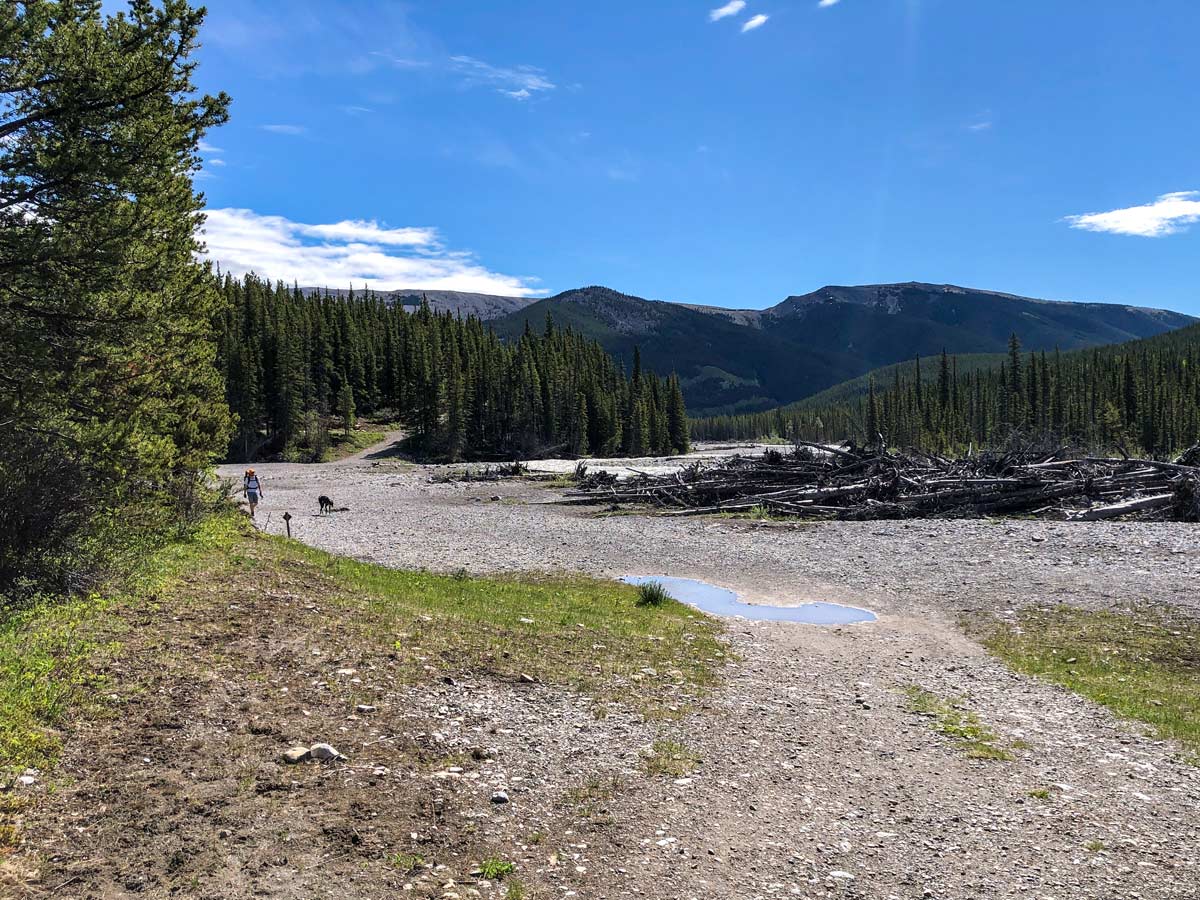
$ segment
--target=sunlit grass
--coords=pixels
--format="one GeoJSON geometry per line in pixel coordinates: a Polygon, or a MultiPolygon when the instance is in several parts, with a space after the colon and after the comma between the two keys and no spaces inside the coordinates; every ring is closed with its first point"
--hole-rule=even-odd
{"type": "Polygon", "coordinates": [[[962,709],[957,702],[944,699],[915,685],[908,685],[904,688],[908,699],[908,708],[911,712],[928,717],[933,730],[948,738],[971,758],[994,760],[1012,760],[1012,753],[1001,744],[999,734],[981,721],[976,713],[962,709]]]}
{"type": "Polygon", "coordinates": [[[1130,612],[1090,611],[1062,606],[1050,609],[1027,609],[1020,612],[1014,624],[993,623],[984,630],[983,641],[988,649],[1018,671],[1059,684],[1128,717],[1150,724],[1158,736],[1177,740],[1196,758],[1200,758],[1200,623],[1180,613],[1163,608],[1149,607],[1130,612]]]}

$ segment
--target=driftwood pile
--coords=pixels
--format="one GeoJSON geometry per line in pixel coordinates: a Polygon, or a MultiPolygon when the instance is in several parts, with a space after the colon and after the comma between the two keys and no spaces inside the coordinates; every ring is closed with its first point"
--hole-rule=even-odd
{"type": "Polygon", "coordinates": [[[1066,451],[986,452],[955,460],[922,453],[897,454],[885,451],[804,444],[788,452],[770,450],[757,457],[736,457],[710,465],[694,463],[667,475],[640,475],[621,481],[584,472],[576,488],[567,493],[565,502],[581,504],[647,504],[680,514],[747,513],[850,520],[1027,515],[1085,521],[1122,518],[1200,522],[1200,448],[1194,448],[1174,463],[1143,459],[1072,456],[1066,451]]]}

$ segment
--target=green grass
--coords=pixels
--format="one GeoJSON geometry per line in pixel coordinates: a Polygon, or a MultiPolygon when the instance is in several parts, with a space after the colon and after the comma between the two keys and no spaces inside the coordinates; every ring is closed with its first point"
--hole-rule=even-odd
{"type": "Polygon", "coordinates": [[[369,429],[353,430],[347,435],[344,429],[333,429],[330,433],[330,445],[323,455],[320,461],[325,462],[335,461],[353,455],[385,440],[389,431],[394,429],[390,425],[373,423],[369,429]]]}
{"type": "Polygon", "coordinates": [[[388,860],[390,864],[402,874],[409,874],[426,865],[423,857],[417,854],[400,852],[392,855],[388,860]]]}
{"type": "Polygon", "coordinates": [[[1050,799],[1051,795],[1050,789],[1046,788],[1032,789],[1028,792],[1028,796],[1032,798],[1045,801],[1050,799]]]}
{"type": "Polygon", "coordinates": [[[662,607],[674,600],[661,583],[652,581],[637,585],[637,594],[636,605],[640,607],[662,607]]]}
{"type": "Polygon", "coordinates": [[[983,645],[1017,671],[1057,683],[1123,715],[1150,724],[1158,737],[1179,741],[1195,760],[1200,760],[1200,622],[1164,608],[1148,607],[1129,612],[1091,611],[1062,606],[1050,609],[1028,609],[1021,611],[1013,625],[992,622],[983,629],[983,645]]]}
{"type": "Polygon", "coordinates": [[[189,537],[149,550],[120,586],[71,599],[46,598],[0,621],[0,774],[52,764],[60,748],[59,730],[73,706],[91,699],[103,682],[96,670],[99,659],[118,650],[113,638],[126,626],[117,612],[124,605],[151,599],[212,554],[230,549],[245,527],[238,516],[220,515],[205,520],[189,537]]]}
{"type": "Polygon", "coordinates": [[[279,537],[264,537],[274,564],[295,563],[308,566],[339,589],[334,599],[366,606],[359,623],[371,636],[392,641],[404,662],[419,670],[430,664],[442,674],[473,671],[513,678],[526,674],[538,681],[561,683],[646,707],[659,705],[668,696],[656,686],[682,682],[685,688],[702,689],[716,678],[712,659],[723,657],[719,623],[672,599],[656,608],[637,607],[638,589],[613,581],[581,577],[527,575],[522,577],[474,578],[389,568],[339,557],[279,537]],[[616,687],[614,680],[637,681],[636,694],[616,687]],[[659,674],[652,676],[641,671],[648,668],[659,674]]]}
{"type": "Polygon", "coordinates": [[[514,872],[516,867],[512,862],[493,857],[484,860],[480,866],[480,872],[482,877],[490,881],[500,880],[514,872]]]}
{"type": "Polygon", "coordinates": [[[907,707],[910,711],[929,718],[934,731],[948,738],[965,752],[970,758],[993,760],[1011,760],[1013,756],[1010,750],[1001,745],[999,736],[979,719],[976,713],[961,709],[957,701],[948,701],[931,692],[914,685],[909,685],[904,688],[908,699],[907,707]]]}
{"type": "Polygon", "coordinates": [[[693,772],[701,761],[699,755],[682,743],[669,740],[659,740],[654,743],[649,753],[643,754],[643,766],[648,774],[681,778],[693,772]]]}
{"type": "Polygon", "coordinates": [[[73,599],[48,598],[0,621],[0,774],[51,765],[60,749],[62,729],[74,709],[90,703],[101,708],[103,660],[116,653],[132,618],[130,611],[157,605],[181,605],[200,598],[226,603],[240,573],[249,569],[260,579],[279,572],[323,605],[332,601],[348,612],[345,627],[361,628],[364,640],[395,649],[408,676],[417,679],[467,672],[516,680],[525,674],[538,681],[589,691],[598,702],[621,700],[648,714],[668,714],[681,708],[680,694],[693,695],[714,681],[716,665],[725,658],[716,622],[673,600],[655,608],[637,608],[637,589],[612,581],[574,577],[476,578],[395,570],[325,554],[293,541],[257,534],[241,516],[227,511],[208,518],[188,537],[145,552],[135,570],[112,589],[73,599]]]}
{"type": "Polygon", "coordinates": [[[505,895],[505,900],[526,900],[527,894],[524,885],[518,881],[513,881],[508,884],[505,895]]]}

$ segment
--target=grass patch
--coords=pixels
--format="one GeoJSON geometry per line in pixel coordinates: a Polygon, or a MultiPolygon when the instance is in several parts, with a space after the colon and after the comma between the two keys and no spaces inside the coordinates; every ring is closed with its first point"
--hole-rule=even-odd
{"type": "Polygon", "coordinates": [[[1196,761],[1200,761],[1200,622],[1164,608],[1143,608],[1131,613],[1097,612],[1062,606],[1052,609],[1022,609],[1013,625],[992,622],[983,632],[983,645],[1015,670],[1056,683],[1126,716],[1150,724],[1158,737],[1178,740],[1196,761]]]}
{"type": "Polygon", "coordinates": [[[905,686],[908,709],[912,712],[929,718],[934,731],[948,738],[967,753],[970,758],[994,760],[1012,760],[1012,753],[999,743],[999,736],[979,719],[976,713],[961,709],[955,701],[948,701],[931,692],[914,685],[905,686]]]}
{"type": "Polygon", "coordinates": [[[515,865],[511,862],[493,857],[484,860],[481,864],[479,870],[482,877],[490,881],[501,880],[515,871],[515,865]]]}
{"type": "Polygon", "coordinates": [[[396,853],[389,857],[388,862],[398,871],[402,874],[409,874],[424,866],[425,862],[424,858],[418,854],[408,853],[396,853]]]}
{"type": "MultiPolygon", "coordinates": [[[[609,777],[593,776],[578,786],[568,789],[565,795],[567,801],[576,807],[586,807],[612,799],[615,795],[621,784],[620,778],[614,775],[609,777]]],[[[545,837],[540,832],[531,837],[531,842],[537,843],[545,837]],[[538,841],[532,841],[533,836],[538,836],[538,841]]]]}
{"type": "Polygon", "coordinates": [[[322,456],[320,462],[329,462],[349,457],[385,440],[389,431],[382,427],[365,430],[353,430],[347,435],[344,430],[330,432],[330,442],[329,446],[322,456]]]}
{"type": "Polygon", "coordinates": [[[668,740],[660,740],[655,742],[649,752],[643,754],[643,766],[648,774],[681,778],[693,772],[701,761],[699,755],[682,743],[668,740]]]}
{"type": "Polygon", "coordinates": [[[1030,790],[1027,795],[1034,799],[1045,801],[1050,799],[1051,795],[1050,789],[1044,788],[1030,790]]]}
{"type": "Polygon", "coordinates": [[[62,729],[74,709],[100,701],[104,660],[116,653],[134,618],[129,611],[154,604],[181,606],[198,597],[221,602],[248,571],[257,579],[283,578],[323,605],[334,603],[353,612],[345,618],[370,641],[395,648],[406,673],[415,679],[467,672],[519,679],[521,675],[593,693],[599,703],[620,699],[650,714],[680,704],[681,695],[698,692],[711,683],[724,655],[716,622],[673,600],[653,609],[637,609],[635,587],[598,579],[537,576],[486,579],[395,570],[330,555],[295,542],[256,533],[244,518],[229,510],[204,520],[189,537],[147,550],[118,586],[75,599],[46,598],[0,620],[0,776],[52,765],[60,749],[62,729]]]}
{"type": "Polygon", "coordinates": [[[357,622],[370,635],[393,644],[412,673],[424,673],[426,664],[441,672],[475,672],[519,679],[520,675],[594,692],[600,698],[617,697],[643,709],[656,708],[672,701],[669,685],[695,691],[709,685],[715,677],[714,659],[723,658],[719,623],[672,599],[651,610],[637,608],[638,589],[617,582],[583,577],[528,575],[521,577],[477,578],[389,568],[336,556],[275,536],[255,537],[260,566],[300,565],[323,582],[320,590],[326,598],[366,607],[357,622]],[[635,694],[627,682],[637,682],[635,694]]]}
{"type": "Polygon", "coordinates": [[[97,671],[99,659],[118,650],[114,639],[127,626],[116,612],[128,604],[151,600],[216,552],[228,552],[247,527],[237,515],[223,514],[206,519],[186,538],[149,550],[121,585],[72,599],[45,598],[0,621],[0,774],[52,764],[60,748],[60,730],[73,706],[89,701],[103,682],[97,671]]]}
{"type": "Polygon", "coordinates": [[[505,895],[505,900],[526,900],[527,894],[525,887],[520,881],[513,881],[508,884],[505,895]]]}

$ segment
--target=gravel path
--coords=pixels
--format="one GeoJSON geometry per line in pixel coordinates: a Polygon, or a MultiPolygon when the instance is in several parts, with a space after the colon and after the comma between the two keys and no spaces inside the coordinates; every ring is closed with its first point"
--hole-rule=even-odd
{"type": "MultiPolygon", "coordinates": [[[[704,760],[691,778],[653,780],[612,801],[613,829],[574,847],[572,866],[550,861],[541,876],[580,897],[726,898],[807,897],[890,898],[1197,898],[1200,894],[1200,769],[1180,760],[1177,748],[1061,689],[1011,673],[955,626],[966,610],[1010,611],[1024,604],[1068,603],[1100,608],[1150,601],[1200,608],[1200,529],[1189,525],[943,521],[808,524],[792,527],[696,519],[594,514],[547,503],[555,494],[531,482],[430,485],[426,469],[368,457],[337,468],[277,464],[258,467],[266,493],[259,525],[278,533],[283,510],[291,510],[293,536],[323,549],[391,565],[477,572],[569,570],[605,575],[660,573],[702,579],[735,589],[747,600],[783,604],[828,600],[872,608],[881,617],[875,624],[834,628],[730,620],[729,639],[738,657],[707,709],[680,722],[662,724],[662,734],[693,748],[704,760]],[[903,687],[913,684],[963,703],[1017,749],[1008,762],[972,760],[907,709],[903,687]],[[312,515],[321,492],[349,511],[325,518],[312,515]]],[[[595,759],[573,759],[603,773],[614,766],[604,719],[587,724],[595,759]]],[[[526,721],[523,736],[544,741],[550,757],[564,740],[561,723],[526,721]]]]}

